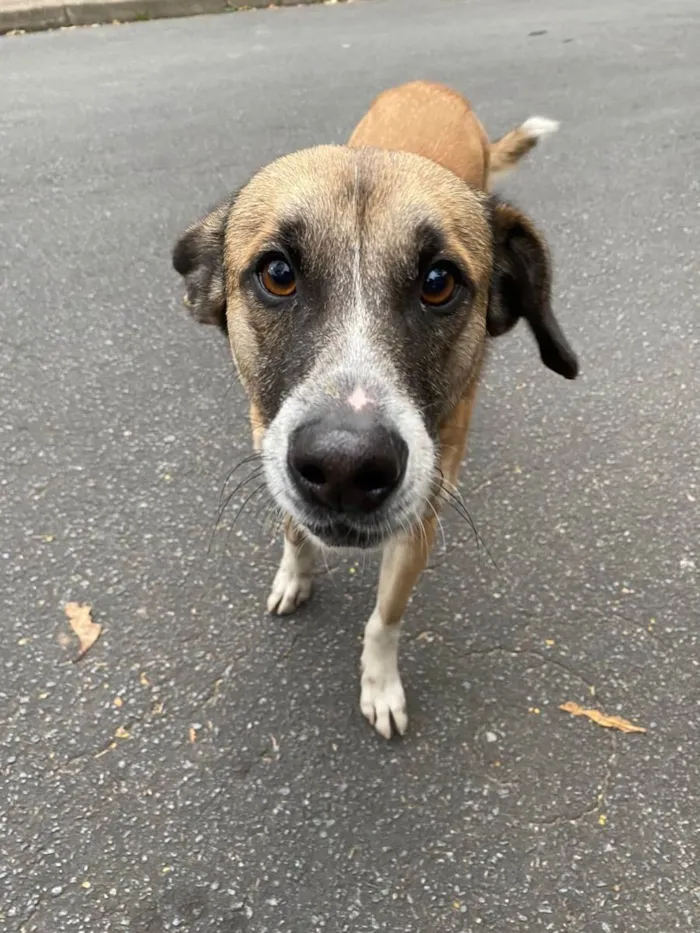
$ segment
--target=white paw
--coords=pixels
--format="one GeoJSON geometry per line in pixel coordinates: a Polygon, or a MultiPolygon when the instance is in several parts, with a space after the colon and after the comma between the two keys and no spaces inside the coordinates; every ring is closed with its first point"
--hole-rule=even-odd
{"type": "Polygon", "coordinates": [[[308,600],[311,594],[313,585],[313,578],[312,573],[303,573],[294,568],[287,566],[283,563],[276,574],[270,594],[267,601],[268,612],[280,615],[291,614],[302,604],[308,600]]]}
{"type": "Polygon", "coordinates": [[[365,629],[364,643],[361,661],[362,672],[360,705],[363,714],[379,733],[389,740],[394,732],[403,735],[406,731],[408,724],[404,692],[398,668],[398,647],[400,628],[399,624],[388,626],[383,623],[379,611],[375,609],[365,629]]]}
{"type": "Polygon", "coordinates": [[[362,674],[360,706],[363,714],[379,733],[387,739],[391,739],[393,731],[404,736],[408,726],[404,691],[398,670],[392,672],[382,671],[372,672],[366,669],[362,674]]]}

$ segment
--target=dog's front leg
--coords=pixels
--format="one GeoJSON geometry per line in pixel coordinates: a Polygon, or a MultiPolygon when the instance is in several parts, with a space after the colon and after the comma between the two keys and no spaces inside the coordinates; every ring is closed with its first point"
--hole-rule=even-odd
{"type": "MultiPolygon", "coordinates": [[[[363,714],[383,736],[390,738],[394,729],[403,736],[408,726],[404,692],[398,668],[398,650],[400,630],[405,609],[415,584],[426,564],[433,544],[437,523],[437,510],[444,493],[433,504],[434,513],[411,532],[391,540],[385,547],[382,559],[376,605],[365,630],[362,658],[361,707],[363,714]]],[[[476,379],[441,431],[441,468],[443,488],[455,488],[463,455],[477,388],[476,379]]]]}
{"type": "Polygon", "coordinates": [[[279,615],[292,613],[296,608],[309,599],[312,591],[316,548],[315,544],[287,517],[284,524],[284,552],[267,603],[268,611],[279,615]]]}
{"type": "Polygon", "coordinates": [[[435,517],[424,521],[422,527],[393,539],[385,546],[382,558],[376,606],[365,628],[361,667],[361,708],[364,715],[381,735],[390,739],[393,730],[404,735],[408,724],[404,692],[398,668],[398,651],[401,626],[405,609],[414,586],[427,561],[435,534],[435,517]]]}

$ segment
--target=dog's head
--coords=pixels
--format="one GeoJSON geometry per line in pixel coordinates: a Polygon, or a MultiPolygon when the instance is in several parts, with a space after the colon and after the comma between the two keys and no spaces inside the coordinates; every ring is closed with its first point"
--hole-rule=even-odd
{"type": "Polygon", "coordinates": [[[374,546],[421,520],[434,493],[439,465],[439,431],[479,374],[487,335],[505,334],[521,317],[530,325],[545,365],[570,379],[576,376],[577,362],[550,309],[550,267],[545,244],[526,217],[516,209],[473,190],[448,171],[419,156],[398,152],[320,146],[285,157],[264,168],[239,192],[186,232],[175,247],[173,263],[186,280],[188,306],[197,320],[225,328],[241,378],[265,429],[262,448],[268,485],[278,504],[319,541],[330,546],[374,546]]]}

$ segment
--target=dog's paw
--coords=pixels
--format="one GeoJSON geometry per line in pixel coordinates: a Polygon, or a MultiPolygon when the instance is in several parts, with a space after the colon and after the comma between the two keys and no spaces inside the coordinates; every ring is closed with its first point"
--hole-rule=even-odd
{"type": "Polygon", "coordinates": [[[276,574],[270,594],[267,601],[268,612],[279,615],[284,615],[292,613],[301,605],[309,599],[313,586],[313,576],[311,572],[300,572],[297,568],[287,565],[283,562],[276,574]]]}
{"type": "Polygon", "coordinates": [[[388,740],[394,732],[404,736],[408,726],[408,721],[404,691],[398,670],[387,670],[381,667],[366,664],[362,676],[360,705],[363,714],[379,733],[388,740]]]}

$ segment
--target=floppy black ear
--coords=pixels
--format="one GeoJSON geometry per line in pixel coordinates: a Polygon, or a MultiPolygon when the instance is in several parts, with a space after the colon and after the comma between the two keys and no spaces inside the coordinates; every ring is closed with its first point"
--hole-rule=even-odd
{"type": "Polygon", "coordinates": [[[226,227],[230,210],[234,199],[230,198],[188,229],[180,238],[173,249],[172,260],[175,270],[184,277],[186,286],[184,301],[193,317],[200,323],[219,326],[225,333],[227,331],[226,314],[226,290],[224,260],[224,244],[226,227]]]}
{"type": "Polygon", "coordinates": [[[551,309],[551,267],[546,243],[525,215],[512,206],[497,199],[492,199],[492,222],[494,241],[494,265],[487,318],[487,330],[492,337],[507,333],[521,317],[526,320],[538,344],[542,361],[549,368],[568,379],[575,379],[578,373],[578,360],[566,339],[551,309]]]}

